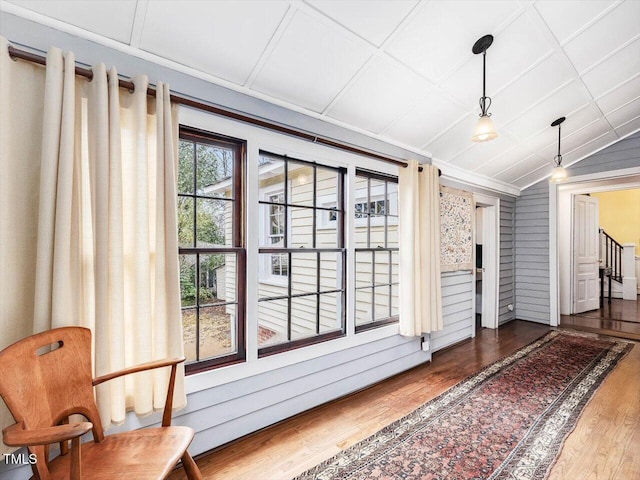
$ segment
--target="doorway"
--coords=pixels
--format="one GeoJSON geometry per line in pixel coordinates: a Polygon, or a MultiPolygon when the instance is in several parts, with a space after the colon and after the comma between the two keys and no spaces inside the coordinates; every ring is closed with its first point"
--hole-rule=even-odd
{"type": "Polygon", "coordinates": [[[498,328],[499,298],[499,245],[500,241],[499,222],[500,202],[498,198],[478,194],[474,194],[476,209],[475,247],[476,251],[474,292],[475,296],[475,308],[476,328],[489,328],[494,329],[498,328]]]}
{"type": "Polygon", "coordinates": [[[558,326],[560,322],[560,315],[572,315],[573,283],[572,267],[573,259],[572,231],[573,219],[573,195],[640,187],[640,168],[629,169],[588,174],[569,178],[561,184],[550,184],[550,235],[549,251],[550,259],[550,326],[558,326]]]}

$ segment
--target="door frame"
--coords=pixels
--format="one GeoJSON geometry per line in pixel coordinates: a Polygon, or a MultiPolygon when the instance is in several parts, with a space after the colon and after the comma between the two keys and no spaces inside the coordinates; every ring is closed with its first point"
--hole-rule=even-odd
{"type": "MultiPolygon", "coordinates": [[[[499,294],[500,268],[500,198],[474,193],[475,206],[484,209],[482,222],[483,226],[483,265],[484,270],[482,281],[482,327],[497,329],[499,325],[499,294]],[[486,301],[493,298],[495,301],[486,301]]],[[[476,271],[474,258],[473,268],[474,314],[474,330],[475,328],[475,317],[476,271]]],[[[475,232],[474,234],[474,250],[475,248],[475,232]]]]}
{"type": "Polygon", "coordinates": [[[562,183],[549,183],[549,284],[550,306],[550,326],[558,326],[561,314],[566,315],[570,314],[571,284],[570,274],[572,258],[572,253],[570,241],[572,220],[571,205],[572,205],[571,194],[627,189],[640,187],[640,167],[629,168],[570,177],[562,183]]]}

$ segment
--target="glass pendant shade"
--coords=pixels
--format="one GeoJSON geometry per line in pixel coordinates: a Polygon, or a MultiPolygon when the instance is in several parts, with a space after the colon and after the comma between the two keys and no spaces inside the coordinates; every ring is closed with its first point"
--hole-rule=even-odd
{"type": "Polygon", "coordinates": [[[560,182],[566,179],[567,175],[566,171],[564,167],[560,165],[557,165],[552,171],[550,182],[560,182]]]}
{"type": "Polygon", "coordinates": [[[496,131],[493,123],[488,115],[482,115],[478,120],[474,129],[471,139],[474,142],[482,142],[491,140],[495,139],[498,135],[496,131]]]}

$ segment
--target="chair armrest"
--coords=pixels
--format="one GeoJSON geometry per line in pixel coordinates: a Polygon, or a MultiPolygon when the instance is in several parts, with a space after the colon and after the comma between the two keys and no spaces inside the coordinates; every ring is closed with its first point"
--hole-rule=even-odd
{"type": "Polygon", "coordinates": [[[81,436],[88,432],[93,428],[93,424],[89,422],[74,423],[39,429],[23,429],[23,422],[12,425],[3,429],[3,441],[6,445],[14,447],[22,447],[38,445],[46,445],[60,442],[76,438],[81,436]]]}
{"type": "Polygon", "coordinates": [[[153,361],[126,368],[121,370],[109,373],[93,379],[93,386],[95,386],[118,377],[147,370],[176,365],[185,361],[185,357],[176,357],[176,358],[153,361]]]}
{"type": "Polygon", "coordinates": [[[176,358],[147,362],[136,366],[130,367],[95,378],[92,383],[95,386],[118,377],[125,375],[153,369],[170,366],[172,367],[168,384],[168,388],[163,415],[162,427],[171,426],[171,417],[173,397],[174,387],[176,375],[177,365],[185,361],[185,357],[176,357],[176,358]]]}

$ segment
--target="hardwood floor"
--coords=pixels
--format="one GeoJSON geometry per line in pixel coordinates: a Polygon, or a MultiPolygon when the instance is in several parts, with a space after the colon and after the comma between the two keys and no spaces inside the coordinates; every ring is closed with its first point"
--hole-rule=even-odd
{"type": "Polygon", "coordinates": [[[575,315],[561,315],[560,328],[568,327],[580,330],[636,340],[640,340],[640,300],[634,301],[613,298],[610,305],[605,300],[605,304],[603,308],[575,315]]]}
{"type": "MultiPolygon", "coordinates": [[[[435,354],[432,362],[415,368],[356,393],[321,406],[231,443],[196,459],[205,479],[280,480],[289,479],[370,435],[390,423],[400,418],[486,365],[535,340],[550,330],[548,326],[522,321],[513,321],[497,330],[481,329],[476,338],[435,354]]],[[[640,478],[638,455],[640,446],[640,348],[635,347],[605,381],[586,408],[575,430],[569,437],[551,474],[551,479],[601,479],[631,480],[640,478]]],[[[170,480],[185,479],[184,474],[180,468],[171,475],[170,480]]]]}

